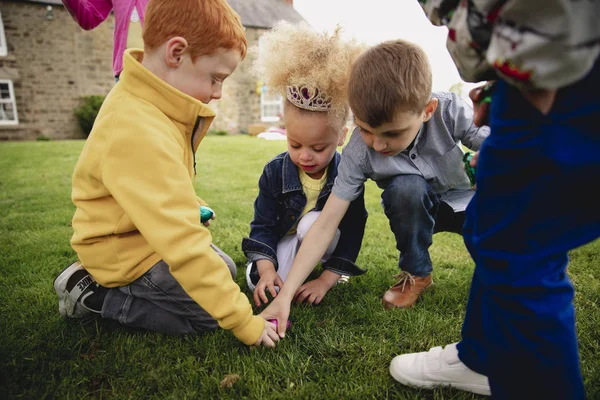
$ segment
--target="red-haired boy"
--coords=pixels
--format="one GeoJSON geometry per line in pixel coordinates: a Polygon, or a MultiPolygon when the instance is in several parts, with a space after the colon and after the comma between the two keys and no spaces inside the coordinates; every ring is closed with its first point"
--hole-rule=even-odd
{"type": "Polygon", "coordinates": [[[196,197],[193,182],[196,175],[195,152],[216,114],[205,104],[220,97],[224,80],[234,72],[247,50],[245,35],[238,16],[224,0],[151,0],[147,6],[143,36],[145,52],[128,50],[124,57],[124,67],[119,81],[106,98],[75,168],[73,177],[72,198],[77,208],[73,220],[74,234],[70,242],[81,262],[74,263],[57,277],[54,286],[59,298],[59,312],[67,317],[81,317],[95,313],[128,326],[175,334],[200,333],[221,327],[230,331],[245,344],[273,346],[278,339],[274,325],[253,314],[249,301],[232,279],[236,271],[234,261],[213,245],[210,232],[201,224],[198,205],[204,203],[196,197]]]}

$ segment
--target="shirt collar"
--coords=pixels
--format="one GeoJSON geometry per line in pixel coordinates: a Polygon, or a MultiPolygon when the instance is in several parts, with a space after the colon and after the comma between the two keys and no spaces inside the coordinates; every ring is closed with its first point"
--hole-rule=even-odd
{"type": "Polygon", "coordinates": [[[209,106],[171,86],[143,66],[141,62],[144,56],[144,51],[136,49],[127,49],[124,55],[124,64],[123,71],[119,79],[118,85],[122,85],[125,89],[137,97],[142,98],[156,107],[169,118],[186,125],[195,125],[198,117],[208,118],[204,121],[204,125],[207,129],[215,115],[215,113],[209,106]]]}

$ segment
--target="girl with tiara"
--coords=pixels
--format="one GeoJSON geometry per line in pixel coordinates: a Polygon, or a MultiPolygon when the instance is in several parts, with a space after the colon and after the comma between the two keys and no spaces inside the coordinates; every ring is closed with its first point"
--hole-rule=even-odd
{"type": "MultiPolygon", "coordinates": [[[[246,275],[248,287],[252,290],[255,304],[268,303],[267,293],[274,297],[283,285],[302,240],[326,203],[334,183],[340,158],[337,147],[343,145],[346,137],[349,108],[347,98],[348,79],[351,65],[364,48],[354,41],[342,41],[339,27],[331,35],[317,32],[305,23],[295,25],[280,21],[273,30],[264,34],[255,67],[262,81],[274,92],[284,96],[284,117],[288,150],[278,155],[267,163],[259,180],[259,193],[254,203],[254,217],[250,225],[250,235],[242,240],[242,249],[248,258],[246,275]]],[[[361,245],[367,217],[363,193],[351,205],[327,251],[322,259],[323,271],[319,277],[302,285],[296,293],[296,301],[317,304],[338,281],[346,281],[348,277],[366,272],[355,264],[361,245]]]]}

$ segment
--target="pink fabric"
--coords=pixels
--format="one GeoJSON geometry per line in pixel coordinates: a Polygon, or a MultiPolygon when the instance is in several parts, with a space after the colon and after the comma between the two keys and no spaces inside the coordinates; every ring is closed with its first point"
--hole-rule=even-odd
{"type": "Polygon", "coordinates": [[[113,71],[115,76],[119,75],[122,69],[123,63],[123,55],[126,48],[128,30],[131,16],[134,6],[136,7],[143,27],[144,22],[145,10],[148,0],[62,0],[65,7],[81,27],[86,30],[92,30],[106,19],[113,10],[115,18],[115,24],[113,44],[113,71]]]}

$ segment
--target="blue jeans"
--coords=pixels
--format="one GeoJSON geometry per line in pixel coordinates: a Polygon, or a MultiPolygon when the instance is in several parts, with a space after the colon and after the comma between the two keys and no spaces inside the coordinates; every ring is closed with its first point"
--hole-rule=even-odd
{"type": "Polygon", "coordinates": [[[462,334],[462,340],[458,345],[459,357],[469,368],[488,376],[493,397],[501,399],[537,398],[542,399],[584,399],[585,395],[580,370],[573,301],[574,289],[565,270],[568,263],[568,251],[600,236],[600,211],[596,197],[588,190],[600,177],[600,99],[596,92],[600,84],[600,71],[597,64],[591,74],[579,83],[560,90],[549,114],[544,116],[526,100],[518,90],[503,82],[498,82],[492,100],[490,119],[491,133],[481,146],[476,176],[477,190],[466,211],[464,234],[465,243],[476,264],[462,334]]]}
{"type": "Polygon", "coordinates": [[[416,175],[399,175],[377,184],[384,190],[381,196],[385,213],[389,221],[390,227],[395,236],[397,249],[400,251],[399,268],[417,277],[424,277],[430,274],[433,268],[428,249],[432,243],[433,234],[442,231],[461,233],[464,220],[464,212],[454,212],[450,206],[439,200],[437,195],[423,177],[416,175]]]}
{"type": "MultiPolygon", "coordinates": [[[[167,264],[161,260],[137,280],[126,286],[110,289],[107,294],[102,307],[102,317],[118,321],[122,325],[170,334],[195,334],[218,329],[218,323],[197,303],[186,293],[179,283],[172,275],[167,264]]],[[[215,246],[210,246],[223,258],[235,279],[236,267],[232,259],[215,246]]]]}

